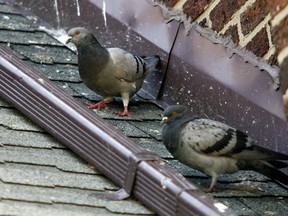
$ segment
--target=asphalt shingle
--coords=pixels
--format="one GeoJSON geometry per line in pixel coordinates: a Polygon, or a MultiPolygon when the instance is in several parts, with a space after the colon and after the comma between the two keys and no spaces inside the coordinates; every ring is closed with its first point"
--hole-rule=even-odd
{"type": "Polygon", "coordinates": [[[49,216],[54,215],[59,215],[59,212],[61,212],[61,216],[80,216],[78,215],[87,216],[91,216],[95,215],[96,210],[98,215],[116,215],[103,208],[97,208],[97,209],[89,207],[83,206],[69,206],[65,204],[57,205],[59,204],[45,204],[24,202],[14,201],[2,201],[0,204],[0,214],[5,215],[13,215],[32,216],[45,215],[49,216]]]}
{"type": "Polygon", "coordinates": [[[29,165],[25,164],[5,163],[0,169],[0,177],[3,182],[11,183],[15,184],[28,185],[50,187],[63,187],[94,190],[104,191],[105,189],[110,190],[114,190],[118,188],[106,178],[100,175],[96,175],[84,173],[68,172],[64,172],[54,167],[42,166],[29,165]]]}
{"type": "Polygon", "coordinates": [[[65,47],[58,47],[46,45],[38,44],[33,45],[11,44],[11,48],[15,51],[20,53],[22,55],[30,60],[30,61],[41,64],[52,64],[56,63],[67,64],[77,64],[77,55],[73,52],[65,47]]]}
{"type": "Polygon", "coordinates": [[[43,64],[35,64],[28,62],[28,64],[29,64],[35,68],[37,70],[41,70],[43,74],[45,74],[50,80],[57,81],[75,82],[77,83],[81,81],[80,78],[78,71],[78,67],[74,65],[68,64],[55,64],[51,65],[43,64]]]}
{"type": "Polygon", "coordinates": [[[66,147],[61,144],[54,138],[47,134],[43,133],[37,133],[29,131],[24,131],[10,130],[0,126],[2,132],[1,133],[2,145],[16,146],[23,147],[44,148],[49,148],[47,149],[54,148],[64,148],[66,147]]]}
{"type": "MultiPolygon", "coordinates": [[[[20,15],[16,15],[3,13],[1,14],[0,15],[0,25],[1,29],[6,29],[13,30],[15,29],[25,31],[34,31],[33,22],[24,17],[20,15]]],[[[3,5],[0,6],[1,8],[3,5]]]]}
{"type": "MultiPolygon", "coordinates": [[[[30,203],[35,205],[29,205],[35,208],[36,211],[40,207],[44,207],[46,205],[47,209],[54,210],[52,209],[57,208],[63,205],[67,206],[64,208],[60,208],[58,212],[62,214],[63,210],[65,214],[65,209],[70,209],[72,208],[81,215],[86,212],[82,212],[87,207],[91,208],[90,211],[93,210],[95,215],[103,213],[111,215],[120,214],[142,214],[149,215],[153,213],[144,207],[137,201],[129,200],[128,202],[122,201],[116,202],[114,201],[98,200],[90,196],[94,192],[90,190],[69,189],[58,187],[53,188],[51,187],[39,187],[23,185],[5,184],[0,184],[1,191],[6,191],[1,195],[1,199],[5,202],[0,202],[1,203],[9,203],[9,207],[10,205],[21,204],[17,207],[21,209],[24,203],[30,203]],[[19,198],[19,192],[22,195],[19,198]],[[13,203],[9,200],[15,200],[13,203]],[[46,204],[43,206],[40,205],[46,204]]],[[[17,215],[23,215],[20,211],[17,215]]],[[[0,214],[1,212],[1,206],[0,208],[0,214]]]]}
{"type": "Polygon", "coordinates": [[[38,131],[43,131],[41,128],[34,124],[26,117],[20,114],[20,112],[15,109],[12,109],[0,108],[0,117],[1,115],[0,121],[0,125],[2,125],[11,129],[18,130],[33,131],[40,132],[38,131]]]}
{"type": "Polygon", "coordinates": [[[56,166],[59,170],[75,172],[90,173],[96,173],[96,171],[91,169],[82,159],[78,157],[69,150],[57,149],[51,148],[49,149],[35,148],[33,144],[30,146],[23,147],[7,146],[3,145],[5,146],[0,148],[1,155],[0,156],[0,161],[7,162],[11,162],[19,164],[23,163],[24,164],[30,164],[44,166],[56,166]]]}
{"type": "Polygon", "coordinates": [[[48,45],[59,46],[63,46],[63,44],[57,41],[50,36],[43,32],[27,32],[11,30],[2,30],[1,33],[0,37],[0,41],[3,42],[17,44],[25,44],[25,45],[29,44],[33,44],[42,45],[40,44],[48,45]]]}

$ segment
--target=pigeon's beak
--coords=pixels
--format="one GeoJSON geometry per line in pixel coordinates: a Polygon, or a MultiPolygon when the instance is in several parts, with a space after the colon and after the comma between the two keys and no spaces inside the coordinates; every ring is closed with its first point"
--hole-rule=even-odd
{"type": "Polygon", "coordinates": [[[168,119],[168,117],[163,117],[161,122],[160,125],[162,125],[166,123],[168,119]]]}
{"type": "Polygon", "coordinates": [[[66,42],[65,44],[67,44],[71,42],[72,38],[73,37],[69,37],[66,42]]]}

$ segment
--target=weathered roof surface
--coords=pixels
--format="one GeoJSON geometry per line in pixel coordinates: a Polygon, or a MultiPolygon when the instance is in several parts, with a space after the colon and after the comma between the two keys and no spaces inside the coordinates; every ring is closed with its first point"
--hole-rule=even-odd
{"type": "MultiPolygon", "coordinates": [[[[0,149],[0,182],[1,186],[0,201],[0,214],[11,215],[108,215],[116,214],[127,215],[154,214],[133,198],[123,201],[112,201],[98,200],[88,196],[95,191],[114,191],[119,188],[60,143],[34,124],[11,106],[1,100],[0,105],[0,132],[1,136],[0,149]]],[[[79,100],[84,102],[100,100],[99,96],[89,90],[80,80],[77,70],[77,55],[43,31],[39,31],[37,26],[30,20],[22,16],[13,8],[4,4],[0,4],[0,43],[8,47],[29,64],[45,74],[56,84],[79,100]]],[[[287,212],[288,192],[262,175],[251,172],[240,172],[232,175],[223,176],[219,179],[218,190],[211,194],[217,199],[228,205],[240,215],[283,215],[287,212]]],[[[134,115],[132,119],[115,116],[113,111],[122,109],[122,103],[117,99],[110,104],[108,109],[95,112],[140,145],[157,153],[166,160],[174,168],[186,177],[203,187],[207,186],[210,180],[204,175],[185,166],[174,160],[161,143],[159,122],[161,118],[162,109],[151,103],[135,97],[131,104],[130,110],[134,115]]]]}

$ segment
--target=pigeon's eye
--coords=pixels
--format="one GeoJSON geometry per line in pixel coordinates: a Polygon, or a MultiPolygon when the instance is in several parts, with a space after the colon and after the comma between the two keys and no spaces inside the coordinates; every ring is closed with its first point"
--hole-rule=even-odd
{"type": "Polygon", "coordinates": [[[177,114],[177,112],[175,110],[173,113],[172,111],[172,116],[178,115],[177,114]]]}
{"type": "Polygon", "coordinates": [[[79,35],[80,33],[80,31],[76,31],[75,34],[75,35],[79,35]]]}

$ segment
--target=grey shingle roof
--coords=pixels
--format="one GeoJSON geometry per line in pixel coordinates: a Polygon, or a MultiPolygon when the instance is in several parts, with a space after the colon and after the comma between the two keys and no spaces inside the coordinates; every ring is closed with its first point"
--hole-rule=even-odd
{"type": "MultiPolygon", "coordinates": [[[[4,102],[0,101],[0,185],[0,214],[11,215],[113,215],[119,214],[124,215],[154,214],[149,210],[132,198],[122,201],[112,201],[98,200],[89,196],[96,191],[115,191],[118,187],[92,167],[12,107],[4,102]]],[[[81,82],[77,70],[77,55],[72,52],[45,32],[38,30],[33,21],[21,16],[14,8],[0,3],[0,43],[7,46],[26,62],[50,78],[56,84],[79,100],[86,102],[90,100],[95,101],[101,98],[91,91],[81,82]]],[[[217,199],[228,205],[240,215],[283,215],[287,212],[288,192],[261,175],[253,172],[240,172],[236,174],[220,177],[218,186],[219,190],[211,194],[217,199]]],[[[209,179],[203,174],[188,168],[173,159],[161,143],[161,130],[159,126],[162,110],[153,104],[135,97],[131,104],[130,110],[134,115],[132,119],[115,116],[113,111],[122,109],[122,105],[117,98],[110,104],[108,109],[95,112],[140,145],[157,153],[162,157],[167,159],[167,163],[193,182],[198,183],[202,186],[208,185],[209,179]]]]}
{"type": "Polygon", "coordinates": [[[0,123],[1,140],[0,155],[0,191],[0,214],[27,215],[39,215],[40,210],[43,215],[55,215],[61,213],[61,215],[89,215],[102,214],[106,215],[125,214],[151,214],[152,212],[145,208],[138,202],[132,199],[121,201],[111,201],[99,200],[89,197],[94,191],[115,191],[118,187],[60,143],[31,122],[19,112],[2,101],[1,100],[0,107],[1,118],[0,123]]]}

